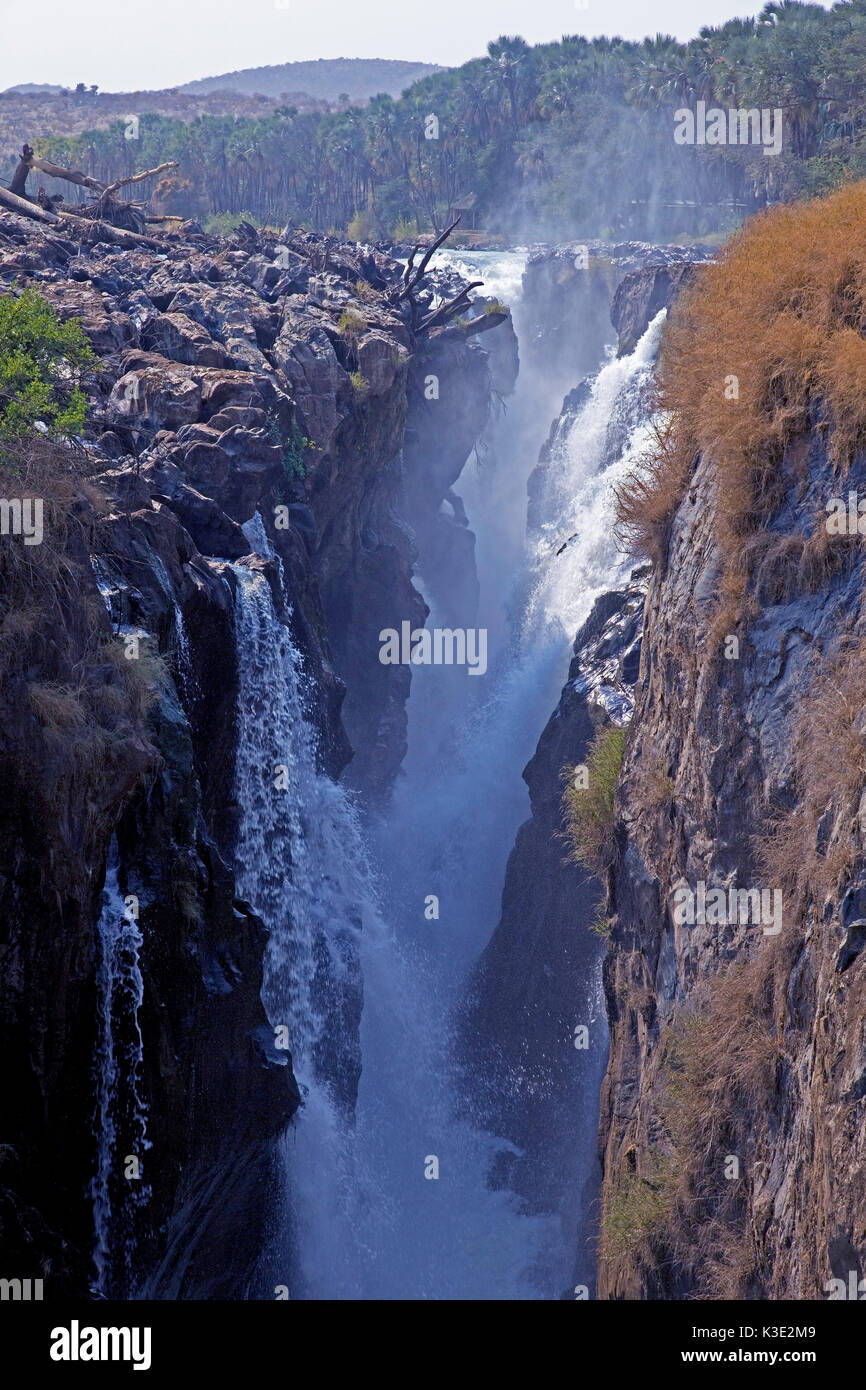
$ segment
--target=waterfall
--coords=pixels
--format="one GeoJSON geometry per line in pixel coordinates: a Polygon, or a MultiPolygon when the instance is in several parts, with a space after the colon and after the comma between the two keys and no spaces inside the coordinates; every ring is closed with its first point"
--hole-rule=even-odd
{"type": "MultiPolygon", "coordinates": [[[[266,575],[249,560],[236,563],[236,625],[240,673],[237,790],[241,819],[237,849],[238,888],[270,928],[263,997],[272,1027],[286,1026],[304,1103],[282,1140],[283,1203],[263,1265],[261,1297],[273,1297],[272,1284],[287,1284],[293,1299],[549,1299],[561,1297],[574,1275],[576,1222],[559,1211],[531,1213],[508,1187],[490,1185],[491,1168],[514,1146],[479,1127],[455,1052],[452,1022],[470,972],[496,924],[507,856],[529,803],[520,774],[560,693],[575,631],[598,593],[616,585],[627,571],[610,535],[610,487],[642,445],[641,393],[655,352],[660,318],[630,357],[604,364],[549,467],[539,535],[525,542],[526,480],[557,404],[537,400],[531,375],[519,389],[499,447],[502,462],[492,471],[468,464],[459,485],[477,533],[483,621],[496,636],[486,676],[473,682],[451,667],[421,666],[414,671],[409,710],[409,754],[388,815],[367,823],[346,792],[319,769],[308,703],[315,693],[284,621],[266,575]],[[359,1059],[350,1020],[359,1007],[364,978],[359,1059]],[[347,1105],[346,1075],[358,1076],[357,1106],[347,1105]],[[424,914],[432,894],[440,901],[439,918],[424,914]],[[534,453],[507,441],[534,439],[534,453]]],[[[574,1172],[561,1174],[561,1185],[574,1193],[593,1152],[597,1090],[581,1109],[574,1172]]],[[[252,547],[277,576],[280,570],[260,523],[244,527],[252,547]]],[[[587,982],[588,1017],[602,1016],[596,978],[587,982]]],[[[513,255],[499,274],[516,280],[513,255]]]]}
{"type": "Polygon", "coordinates": [[[141,1090],[143,1044],[139,1015],[145,990],[139,961],[142,940],[135,903],[124,898],[119,885],[117,845],[113,841],[107,866],[102,909],[96,928],[97,1037],[95,1059],[97,1151],[96,1171],[92,1184],[95,1243],[93,1258],[96,1270],[94,1292],[101,1297],[128,1293],[134,1253],[134,1215],[136,1207],[147,1202],[150,1191],[144,1176],[144,1153],[151,1147],[147,1137],[147,1109],[141,1090]],[[136,1176],[129,1160],[137,1160],[139,1172],[136,1176]]]}
{"type": "Polygon", "coordinates": [[[242,813],[236,854],[238,891],[264,919],[270,930],[263,999],[272,1026],[286,1026],[298,1077],[313,1082],[312,1068],[337,991],[352,984],[351,972],[365,904],[369,915],[376,903],[356,811],[345,792],[317,768],[317,736],[307,712],[307,680],[289,630],[277,617],[269,584],[263,573],[235,564],[237,631],[240,677],[238,745],[236,784],[242,813]]]}
{"type": "Polygon", "coordinates": [[[646,402],[666,310],[659,311],[630,355],[607,362],[591,383],[588,398],[553,451],[541,503],[544,515],[533,558],[536,575],[528,610],[527,627],[531,633],[559,627],[570,639],[587,617],[597,596],[626,581],[632,565],[617,549],[614,533],[614,489],[650,445],[652,421],[646,402]]]}

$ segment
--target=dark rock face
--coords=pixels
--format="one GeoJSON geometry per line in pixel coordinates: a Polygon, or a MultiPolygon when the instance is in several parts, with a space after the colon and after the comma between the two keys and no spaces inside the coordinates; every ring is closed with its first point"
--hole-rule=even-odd
{"type": "MultiPolygon", "coordinates": [[[[753,1000],[744,990],[737,1005],[731,1047],[737,1039],[773,1040],[750,1091],[737,1091],[734,1113],[715,1116],[705,1149],[712,1167],[708,1196],[679,1218],[671,1207],[629,1247],[603,1242],[598,1291],[607,1298],[724,1296],[706,1285],[711,1262],[749,1298],[821,1299],[829,1281],[866,1265],[863,1183],[863,1015],[866,963],[862,950],[863,801],[822,818],[816,839],[802,851],[828,861],[850,833],[853,859],[827,894],[804,910],[790,881],[766,884],[754,848],[780,807],[794,806],[793,730],[821,659],[864,630],[862,548],[855,542],[811,582],[772,559],[772,546],[749,582],[753,604],[740,625],[738,659],[712,659],[706,645],[721,569],[713,459],[697,459],[687,494],[674,515],[665,570],[654,574],[648,595],[635,714],[626,745],[618,799],[619,847],[610,883],[609,906],[616,919],[604,971],[612,1050],[603,1092],[600,1132],[606,1209],[636,1182],[663,1198],[670,1147],[665,1043],[678,1019],[710,1011],[724,981],[763,980],[753,1000]],[[782,930],[777,941],[746,920],[689,925],[674,920],[673,888],[702,880],[708,885],[762,885],[782,893],[782,930]],[[712,1225],[712,1212],[726,1186],[722,1164],[728,1152],[740,1160],[736,1206],[723,1232],[712,1225]],[[663,797],[652,790],[660,777],[666,783],[663,797]],[[702,1236],[709,1242],[699,1258],[694,1253],[702,1236]]],[[[823,528],[824,504],[837,487],[820,430],[795,455],[786,456],[780,474],[792,481],[771,524],[785,540],[823,528]]],[[[849,485],[862,494],[866,473],[861,457],[853,466],[849,485]]]]}
{"type": "Polygon", "coordinates": [[[596,733],[612,723],[623,724],[632,716],[632,687],[639,649],[646,577],[637,571],[630,588],[601,596],[576,638],[567,684],[523,776],[529,787],[532,815],[519,830],[507,867],[500,922],[481,959],[468,1011],[467,1041],[473,1067],[487,1084],[490,1108],[485,1123],[521,1150],[520,1160],[504,1155],[502,1180],[542,1211],[566,1205],[585,1214],[578,1227],[576,1281],[593,1287],[593,1246],[599,1182],[594,1153],[586,1138],[594,1130],[598,1090],[607,1057],[605,1028],[600,1016],[599,974],[604,945],[591,929],[602,889],[583,868],[569,858],[562,804],[566,771],[583,762],[596,733]],[[589,1048],[575,1048],[575,1029],[583,1024],[589,1029],[589,1048]],[[583,1192],[564,1182],[562,1173],[579,1171],[583,1192]]]}
{"type": "MultiPolygon", "coordinates": [[[[2,761],[6,791],[1,830],[3,852],[2,1029],[10,1065],[4,1163],[3,1251],[56,1292],[81,1294],[88,1286],[93,1236],[88,1184],[95,1163],[92,1061],[96,1045],[95,940],[103,866],[116,839],[120,888],[138,898],[143,941],[145,1084],[152,1147],[142,1159],[151,1196],[146,1206],[130,1206],[117,1186],[118,1226],[138,1244],[145,1269],[178,1205],[178,1173],[194,1188],[229,1165],[225,1140],[256,1146],[260,1167],[270,1142],[288,1121],[299,1100],[289,1063],[266,1045],[271,1036],[259,998],[264,925],[234,902],[233,879],[212,838],[229,789],[219,780],[230,772],[234,697],[231,610],[223,590],[171,513],[164,508],[111,516],[96,525],[89,542],[113,604],[113,619],[144,633],[156,662],[156,699],[148,716],[127,703],[122,683],[109,709],[128,706],[124,722],[105,733],[103,750],[94,762],[34,718],[26,693],[5,692],[2,761]],[[206,637],[189,672],[177,665],[177,626],[168,584],[174,583],[188,623],[206,637]],[[177,692],[193,681],[200,696],[197,714],[184,712],[177,692]],[[207,669],[217,659],[219,680],[207,669]]],[[[81,536],[68,552],[74,578],[65,633],[47,611],[30,642],[59,655],[35,661],[27,669],[48,690],[74,664],[80,680],[104,681],[112,668],[98,665],[89,638],[95,627],[109,641],[111,626],[81,536]]],[[[213,1200],[202,1216],[215,1238],[234,1248],[241,1283],[257,1252],[254,1205],[241,1220],[213,1200]]],[[[206,1266],[190,1267],[185,1290],[200,1289],[206,1266]]],[[[112,1291],[132,1291],[119,1281],[112,1291]]]]}
{"type": "MultiPolygon", "coordinates": [[[[147,1203],[132,1204],[120,1219],[136,1243],[142,1287],[156,1297],[247,1296],[271,1198],[275,1141],[300,1103],[289,1057],[277,1050],[260,999],[265,926],[236,894],[232,866],[239,818],[235,787],[238,674],[231,562],[251,553],[246,524],[255,526],[278,613],[304,660],[322,770],[336,778],[354,756],[354,781],[371,798],[386,795],[404,752],[408,669],[380,665],[378,632],[407,618],[420,626],[427,610],[411,581],[416,543],[404,511],[408,363],[416,345],[396,293],[402,268],[382,256],[313,236],[216,242],[192,226],[165,238],[165,253],[51,235],[39,224],[0,214],[0,285],[26,280],[82,326],[96,352],[85,472],[107,500],[72,538],[75,583],[57,613],[44,617],[6,682],[2,740],[0,1018],[11,1102],[0,1171],[0,1217],[4,1246],[21,1276],[50,1277],[52,1291],[84,1294],[91,1276],[96,935],[107,858],[114,854],[120,891],[140,900],[144,1101],[148,1107],[147,1203]],[[121,631],[139,633],[156,699],[145,714],[122,683],[109,708],[130,706],[98,760],[59,779],[56,734],[42,726],[53,689],[86,679],[96,689],[118,683],[92,647],[121,631]],[[34,682],[50,688],[33,707],[27,691],[34,682]]],[[[432,349],[453,390],[440,424],[449,455],[447,490],[483,428],[489,389],[487,355],[456,336],[432,349]]],[[[361,986],[351,985],[336,1006],[357,1031],[361,986]]],[[[7,576],[0,568],[0,600],[8,601],[7,576]]],[[[418,454],[408,464],[426,470],[431,460],[418,454]]],[[[437,511],[442,497],[419,488],[437,511]]]]}
{"type": "Polygon", "coordinates": [[[694,278],[698,262],[682,262],[667,264],[653,264],[627,274],[618,285],[611,305],[611,320],[619,335],[618,356],[630,354],[652,320],[664,308],[669,308],[675,299],[694,278]]]}
{"type": "Polygon", "coordinates": [[[531,309],[530,329],[525,345],[535,364],[557,382],[562,393],[597,368],[603,349],[611,340],[611,318],[620,335],[621,352],[630,352],[641,333],[635,331],[638,313],[636,308],[627,326],[634,336],[630,346],[624,346],[629,292],[624,290],[620,299],[623,329],[611,311],[611,299],[616,305],[620,283],[638,274],[641,287],[648,267],[655,267],[647,282],[653,285],[658,280],[656,313],[664,304],[664,287],[667,283],[671,295],[679,284],[683,265],[706,258],[708,253],[697,247],[661,246],[638,242],[612,243],[593,240],[583,243],[533,249],[524,274],[524,296],[531,309]]]}

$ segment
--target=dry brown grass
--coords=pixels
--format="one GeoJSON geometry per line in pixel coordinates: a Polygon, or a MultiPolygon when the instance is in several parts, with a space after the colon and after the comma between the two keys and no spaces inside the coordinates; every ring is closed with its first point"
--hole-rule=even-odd
{"type": "Polygon", "coordinates": [[[127,662],[122,642],[116,641],[96,589],[90,562],[91,537],[104,500],[80,473],[83,459],[75,450],[34,439],[6,449],[0,468],[0,496],[43,499],[43,539],[41,545],[25,546],[21,537],[7,536],[0,541],[0,721],[5,755],[26,783],[28,768],[32,769],[34,799],[59,806],[73,785],[109,776],[132,744],[139,763],[156,757],[146,735],[147,714],[156,696],[161,663],[150,657],[127,662]]]}
{"type": "Polygon", "coordinates": [[[786,885],[802,919],[809,901],[819,910],[826,895],[836,891],[858,852],[852,833],[854,813],[866,780],[866,640],[852,638],[835,657],[816,668],[809,694],[799,710],[793,733],[795,804],[775,816],[768,831],[755,839],[755,851],[764,877],[768,882],[786,885]],[[830,833],[838,817],[840,824],[835,836],[830,833]],[[826,833],[818,833],[823,819],[826,833]]]}
{"type": "Polygon", "coordinates": [[[696,454],[707,454],[716,464],[718,536],[727,567],[734,568],[745,536],[761,527],[780,503],[782,457],[808,429],[815,407],[823,409],[831,456],[842,472],[866,442],[866,211],[866,182],[849,185],[827,198],[775,208],[748,221],[732,238],[718,263],[704,267],[676,306],[663,340],[658,369],[658,405],[667,418],[652,451],[618,491],[620,533],[630,548],[660,561],[664,555],[670,518],[683,495],[696,454]],[[737,377],[739,399],[725,398],[729,378],[737,377]]]}
{"type": "Polygon", "coordinates": [[[689,1005],[664,1032],[660,1045],[654,1097],[669,1145],[665,1215],[654,1234],[697,1297],[746,1298],[756,1269],[748,1221],[749,1167],[754,1158],[754,1145],[776,1096],[779,1064],[785,1055],[783,982],[790,943],[779,940],[764,944],[751,960],[701,987],[689,1005]],[[739,1159],[738,1178],[725,1175],[731,1157],[739,1159]]]}

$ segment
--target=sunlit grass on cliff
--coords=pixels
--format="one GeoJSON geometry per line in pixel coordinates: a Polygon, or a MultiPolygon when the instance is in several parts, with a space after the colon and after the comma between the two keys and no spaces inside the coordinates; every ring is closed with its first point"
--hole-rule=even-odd
{"type": "Polygon", "coordinates": [[[595,736],[586,763],[586,786],[577,785],[573,779],[567,787],[563,798],[567,838],[571,841],[573,858],[598,877],[603,878],[614,858],[615,846],[614,794],[623,758],[626,729],[615,726],[602,730],[595,736]]]}
{"type": "Polygon", "coordinates": [[[825,198],[774,208],[750,220],[734,235],[716,263],[704,266],[676,306],[662,341],[656,382],[661,422],[653,449],[618,491],[618,522],[628,547],[659,561],[664,557],[669,521],[684,494],[696,454],[708,455],[716,468],[717,532],[726,565],[733,570],[743,538],[760,527],[778,506],[784,450],[808,431],[817,411],[833,462],[843,471],[866,442],[866,182],[858,181],[825,198]]]}

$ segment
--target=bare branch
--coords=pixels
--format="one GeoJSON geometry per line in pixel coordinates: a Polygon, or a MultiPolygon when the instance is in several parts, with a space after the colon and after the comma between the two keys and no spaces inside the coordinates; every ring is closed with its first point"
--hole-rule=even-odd
{"type": "Polygon", "coordinates": [[[100,194],[104,192],[104,185],[91,177],[78,171],[72,171],[56,165],[35,155],[31,155],[30,166],[50,176],[87,188],[100,194]]]}
{"type": "Polygon", "coordinates": [[[118,189],[163,173],[168,170],[179,167],[177,161],[169,161],[153,168],[119,180],[105,187],[103,191],[103,196],[113,195],[118,189]]]}
{"type": "Polygon", "coordinates": [[[430,260],[435,253],[461,221],[461,216],[458,215],[454,222],[441,233],[426,251],[411,282],[407,284],[400,297],[401,299],[410,296],[420,283],[423,277],[430,260]]]}

